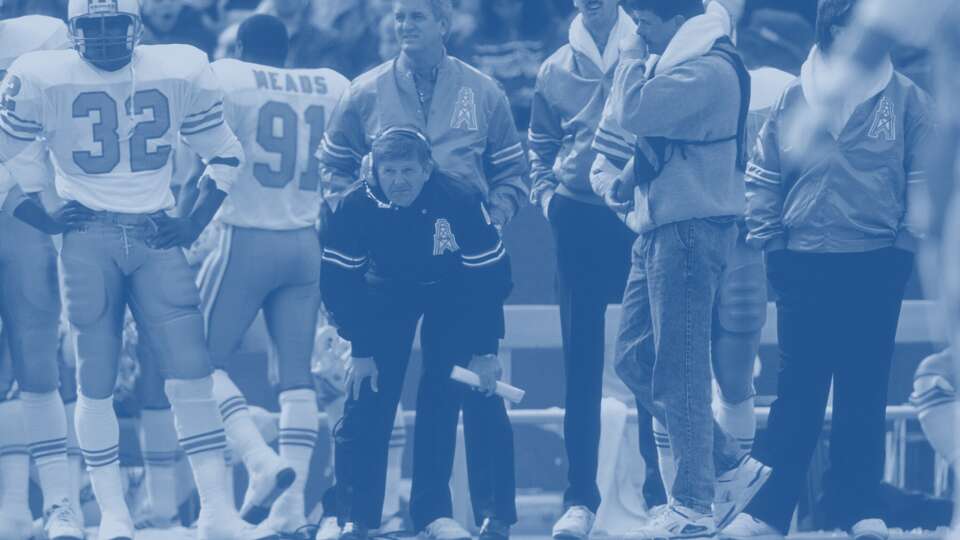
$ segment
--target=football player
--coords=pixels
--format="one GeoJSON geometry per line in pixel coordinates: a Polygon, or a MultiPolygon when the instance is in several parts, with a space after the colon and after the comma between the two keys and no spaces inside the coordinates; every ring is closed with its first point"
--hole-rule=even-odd
{"type": "Polygon", "coordinates": [[[242,143],[248,159],[217,217],[224,226],[219,246],[205,262],[199,278],[209,347],[215,368],[214,387],[230,445],[245,464],[251,478],[241,510],[243,518],[255,523],[270,515],[267,524],[280,533],[292,533],[305,525],[304,492],[318,429],[318,403],[310,368],[319,308],[319,284],[321,251],[316,229],[320,206],[318,158],[314,155],[324,133],[326,115],[333,110],[350,81],[330,69],[297,70],[283,69],[289,42],[284,24],[274,16],[258,15],[245,20],[238,30],[237,47],[239,58],[214,61],[213,68],[225,90],[225,117],[242,143]],[[280,411],[279,458],[262,439],[252,421],[242,394],[224,370],[261,308],[279,364],[280,411]]]}
{"type": "MultiPolygon", "coordinates": [[[[60,306],[54,245],[50,237],[14,218],[10,207],[19,199],[15,178],[23,174],[51,176],[43,145],[37,141],[19,158],[0,166],[0,201],[6,201],[0,219],[0,311],[5,327],[14,377],[20,387],[19,400],[5,400],[3,396],[14,395],[0,382],[0,423],[3,427],[4,446],[0,453],[29,451],[35,461],[44,497],[44,527],[50,539],[81,539],[83,532],[74,505],[78,494],[64,479],[68,476],[67,443],[68,428],[63,399],[58,391],[58,336],[60,306]]],[[[31,51],[64,49],[70,46],[67,28],[60,20],[43,16],[26,16],[0,22],[0,80],[17,57],[31,51]]],[[[0,512],[0,538],[20,539],[29,536],[31,523],[29,510],[26,506],[28,483],[10,477],[3,482],[8,494],[21,493],[20,504],[6,498],[0,512]]]]}
{"type": "MultiPolygon", "coordinates": [[[[134,529],[124,497],[118,462],[118,426],[112,400],[125,309],[127,305],[165,363],[165,389],[175,415],[178,436],[192,467],[201,502],[197,536],[202,540],[230,540],[274,537],[241,522],[223,482],[225,434],[213,395],[209,356],[205,348],[198,292],[181,249],[193,242],[221,204],[243,161],[243,148],[223,121],[222,91],[202,51],[183,45],[137,46],[143,28],[136,0],[71,0],[68,5],[69,27],[76,51],[43,51],[24,54],[9,69],[0,112],[0,161],[9,160],[38,138],[44,139],[54,161],[57,193],[67,204],[48,214],[32,194],[17,206],[15,215],[47,233],[64,233],[60,262],[65,301],[78,361],[79,393],[76,416],[77,433],[102,515],[99,533],[100,540],[130,540],[134,529]],[[188,216],[171,218],[164,211],[172,206],[170,152],[179,136],[207,162],[199,199],[188,216]]],[[[16,178],[27,194],[40,191],[35,178],[16,178]]]]}

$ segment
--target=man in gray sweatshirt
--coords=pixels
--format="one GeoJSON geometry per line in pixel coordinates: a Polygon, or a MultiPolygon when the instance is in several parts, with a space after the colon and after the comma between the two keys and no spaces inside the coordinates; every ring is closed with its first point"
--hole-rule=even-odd
{"type": "Polygon", "coordinates": [[[609,98],[618,124],[638,137],[631,182],[614,181],[605,199],[617,211],[631,210],[631,222],[641,235],[633,246],[631,271],[623,301],[623,314],[616,352],[617,371],[645,408],[666,426],[677,467],[669,508],[630,537],[640,539],[666,538],[671,539],[712,538],[740,511],[769,475],[769,469],[748,456],[740,459],[736,441],[714,422],[711,410],[710,353],[715,302],[722,274],[737,237],[737,219],[744,211],[744,182],[735,172],[744,148],[744,132],[749,95],[749,76],[721,26],[705,14],[700,0],[629,0],[623,5],[637,24],[636,46],[623,51],[609,98]],[[660,56],[658,60],[645,63],[644,50],[660,56]]]}

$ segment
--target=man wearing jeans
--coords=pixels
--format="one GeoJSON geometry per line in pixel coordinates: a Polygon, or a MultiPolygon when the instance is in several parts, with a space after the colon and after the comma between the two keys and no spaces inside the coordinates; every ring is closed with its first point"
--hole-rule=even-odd
{"type": "Polygon", "coordinates": [[[735,172],[743,148],[743,136],[749,97],[749,76],[721,26],[711,22],[699,0],[630,0],[624,5],[638,27],[634,46],[624,49],[609,98],[618,123],[638,137],[632,182],[613,181],[604,199],[617,211],[632,208],[632,220],[640,235],[633,248],[632,266],[623,301],[623,315],[616,353],[618,373],[635,394],[638,402],[666,426],[678,469],[667,509],[631,536],[638,538],[711,538],[740,510],[764,481],[770,470],[748,457],[738,460],[737,442],[714,422],[711,407],[711,334],[720,280],[737,236],[736,219],[744,210],[744,185],[735,172]],[[648,75],[643,57],[645,50],[661,56],[648,75]]]}

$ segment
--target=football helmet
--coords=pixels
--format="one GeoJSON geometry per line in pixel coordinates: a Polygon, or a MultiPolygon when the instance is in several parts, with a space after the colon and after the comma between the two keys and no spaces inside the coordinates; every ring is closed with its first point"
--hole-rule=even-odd
{"type": "Polygon", "coordinates": [[[74,47],[84,59],[99,68],[114,72],[130,63],[134,49],[141,39],[143,28],[138,0],[68,0],[68,21],[70,34],[74,47]]]}

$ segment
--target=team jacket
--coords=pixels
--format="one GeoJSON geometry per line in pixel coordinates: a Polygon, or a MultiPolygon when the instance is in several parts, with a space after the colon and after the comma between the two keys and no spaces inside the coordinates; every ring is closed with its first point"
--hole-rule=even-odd
{"type": "Polygon", "coordinates": [[[913,250],[916,241],[907,223],[908,191],[927,182],[921,151],[930,143],[932,104],[922,91],[902,75],[895,72],[887,87],[874,97],[859,105],[837,140],[824,130],[816,135],[816,152],[806,152],[784,141],[809,109],[799,79],[789,86],[774,107],[758,138],[752,159],[747,168],[748,242],[768,250],[786,247],[792,250],[819,252],[860,252],[895,246],[913,250]]]}
{"type": "MultiPolygon", "coordinates": [[[[589,40],[596,50],[593,40],[578,20],[571,24],[569,42],[549,57],[540,68],[532,101],[528,138],[530,151],[532,188],[531,201],[537,203],[544,192],[556,190],[566,196],[585,202],[602,205],[602,199],[593,193],[590,182],[590,170],[597,153],[592,146],[594,139],[605,140],[597,130],[605,104],[610,93],[618,52],[606,70],[586,51],[584,41],[589,40]]],[[[635,26],[621,9],[617,24],[610,34],[607,47],[619,50],[621,34],[635,32],[635,26]]],[[[632,153],[633,139],[628,132],[624,137],[630,139],[618,143],[628,157],[632,153]]]]}
{"type": "Polygon", "coordinates": [[[443,174],[454,182],[483,197],[496,221],[502,224],[509,220],[527,199],[528,190],[524,181],[528,166],[522,143],[515,127],[509,103],[503,91],[495,81],[459,60],[446,56],[440,66],[429,112],[422,109],[412,73],[401,55],[358,77],[344,95],[329,121],[319,152],[322,168],[341,176],[356,178],[362,157],[369,152],[372,140],[387,128],[400,125],[417,126],[431,139],[434,160],[443,174]]]}
{"type": "Polygon", "coordinates": [[[340,336],[352,342],[354,356],[371,356],[377,339],[379,321],[390,315],[383,312],[379,293],[392,290],[434,295],[433,301],[447,302],[466,318],[470,334],[466,339],[473,354],[495,353],[504,332],[503,303],[512,288],[510,262],[500,238],[483,205],[475,196],[459,193],[447,185],[450,180],[435,172],[411,207],[402,208],[391,205],[376,185],[362,183],[350,190],[331,218],[322,257],[322,298],[338,327],[340,336]]]}
{"type": "MultiPolygon", "coordinates": [[[[173,207],[174,200],[170,188],[173,164],[171,155],[181,139],[207,162],[207,173],[223,191],[229,191],[243,160],[242,146],[224,122],[222,90],[203,52],[186,45],[145,45],[137,47],[129,66],[114,72],[99,70],[83,59],[75,50],[36,51],[20,56],[8,70],[0,112],[0,160],[7,160],[25,150],[34,140],[43,139],[50,151],[56,175],[56,190],[64,200],[75,200],[94,210],[146,214],[173,207]]],[[[39,191],[44,187],[35,183],[37,179],[16,177],[25,193],[39,191]]]]}

